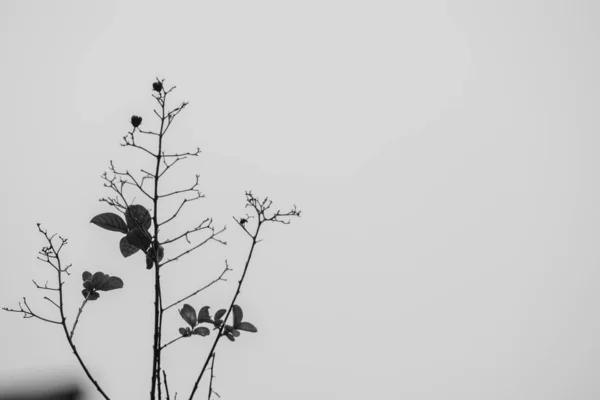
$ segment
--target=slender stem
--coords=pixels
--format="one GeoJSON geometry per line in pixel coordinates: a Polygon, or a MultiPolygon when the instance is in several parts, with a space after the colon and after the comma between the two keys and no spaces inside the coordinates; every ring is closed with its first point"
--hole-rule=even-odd
{"type": "Polygon", "coordinates": [[[221,272],[220,276],[215,279],[214,280],[203,287],[199,289],[179,300],[173,303],[168,306],[163,308],[162,312],[166,311],[172,307],[188,299],[195,295],[211,286],[217,282],[225,279],[222,279],[223,275],[228,271],[230,270],[226,260],[226,265],[225,269],[221,272]]]}
{"type": "Polygon", "coordinates": [[[171,344],[187,336],[180,336],[176,338],[167,343],[161,347],[161,350],[165,348],[171,344]]]}
{"type": "Polygon", "coordinates": [[[218,397],[220,397],[213,389],[214,370],[214,366],[216,355],[216,353],[212,353],[212,361],[210,369],[211,371],[211,376],[209,384],[208,399],[209,400],[211,399],[212,392],[213,393],[217,394],[218,397]]]}
{"type": "MultiPolygon", "coordinates": [[[[161,335],[162,313],[161,288],[158,258],[155,258],[154,264],[155,272],[154,326],[153,359],[152,386],[151,387],[151,400],[156,400],[156,388],[158,388],[158,399],[161,400],[161,384],[160,380],[161,362],[161,335]]],[[[160,130],[158,136],[158,151],[156,156],[156,163],[154,179],[153,211],[154,231],[154,241],[153,246],[156,253],[159,245],[158,234],[159,229],[158,220],[158,202],[159,198],[158,189],[162,148],[162,141],[164,133],[165,123],[165,114],[166,92],[160,102],[162,114],[160,130]]]]}
{"type": "Polygon", "coordinates": [[[166,396],[166,400],[170,400],[169,388],[168,387],[167,376],[165,370],[163,370],[163,375],[165,386],[166,396]]]}
{"type": "Polygon", "coordinates": [[[238,296],[249,266],[257,242],[257,238],[263,221],[259,222],[255,233],[252,237],[252,243],[245,264],[242,276],[238,282],[237,289],[233,297],[227,312],[223,320],[224,321],[220,328],[209,353],[209,357],[206,358],[202,369],[195,383],[192,391],[188,400],[192,400],[198,388],[198,386],[205,372],[212,355],[214,353],[218,343],[223,334],[226,323],[238,296]]]}
{"type": "Polygon", "coordinates": [[[90,291],[84,300],[79,310],[75,321],[70,334],[71,338],[73,338],[75,331],[77,325],[81,314],[83,310],[83,309],[87,302],[91,293],[91,291],[90,291]]]}

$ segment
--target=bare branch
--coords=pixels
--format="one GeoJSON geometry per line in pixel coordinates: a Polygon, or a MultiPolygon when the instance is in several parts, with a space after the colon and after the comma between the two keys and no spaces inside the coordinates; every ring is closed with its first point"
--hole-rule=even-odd
{"type": "Polygon", "coordinates": [[[184,252],[173,258],[168,259],[167,261],[158,265],[161,267],[170,263],[170,262],[177,261],[182,257],[186,255],[200,247],[208,242],[208,241],[213,240],[225,245],[227,243],[217,238],[217,236],[227,229],[225,227],[220,230],[216,232],[212,229],[211,235],[203,241],[184,252]]]}
{"type": "MultiPolygon", "coordinates": [[[[141,129],[137,128],[137,131],[144,134],[159,136],[159,134],[151,131],[145,131],[141,129]]],[[[157,110],[154,110],[155,114],[160,118],[160,117],[156,111],[157,110]]],[[[129,134],[132,134],[130,131],[129,134]]]]}
{"type": "Polygon", "coordinates": [[[36,281],[32,279],[32,281],[36,287],[36,288],[44,290],[54,291],[58,291],[60,289],[56,288],[48,287],[48,283],[47,280],[45,284],[43,287],[39,285],[36,281]]]}
{"type": "Polygon", "coordinates": [[[165,387],[166,393],[166,400],[170,400],[169,388],[168,387],[167,376],[165,371],[163,368],[163,374],[165,387]]]}
{"type": "Polygon", "coordinates": [[[143,187],[144,180],[148,178],[148,174],[142,178],[141,182],[138,182],[132,174],[128,171],[123,172],[117,171],[111,159],[109,168],[112,173],[117,176],[121,176],[128,177],[131,181],[126,179],[122,181],[124,185],[130,185],[135,187],[142,193],[151,200],[154,198],[148,193],[146,191],[143,187]]]}
{"type": "Polygon", "coordinates": [[[218,397],[222,397],[213,389],[213,381],[215,377],[214,372],[214,366],[216,355],[214,351],[211,356],[212,360],[212,361],[210,369],[211,371],[211,375],[209,385],[208,400],[211,400],[211,397],[213,393],[218,397]]]}
{"type": "Polygon", "coordinates": [[[163,151],[162,156],[162,157],[169,158],[187,156],[198,156],[201,152],[198,146],[197,149],[194,153],[187,152],[183,153],[165,154],[163,151]]]}
{"type": "Polygon", "coordinates": [[[133,132],[129,132],[129,136],[123,136],[124,143],[121,144],[122,147],[127,147],[127,146],[136,148],[141,150],[152,156],[152,157],[157,158],[157,155],[153,153],[144,147],[136,144],[135,142],[135,138],[133,132]]]}
{"type": "Polygon", "coordinates": [[[166,344],[160,347],[161,351],[168,346],[177,341],[185,337],[186,336],[180,336],[172,340],[166,344]]]}
{"type": "Polygon", "coordinates": [[[56,303],[56,302],[46,296],[43,298],[48,301],[58,308],[59,310],[60,308],[61,307],[57,304],[56,303]]]}
{"type": "Polygon", "coordinates": [[[243,230],[246,234],[248,234],[250,238],[252,238],[254,237],[248,230],[245,226],[245,223],[248,221],[244,222],[241,222],[245,220],[243,219],[241,219],[239,220],[234,217],[233,218],[243,230]]]}
{"type": "Polygon", "coordinates": [[[192,198],[187,198],[182,201],[177,210],[172,216],[165,220],[157,224],[160,227],[164,225],[173,220],[179,213],[185,204],[202,198],[204,197],[201,193],[197,192],[197,196],[192,198]]]}
{"type": "Polygon", "coordinates": [[[190,230],[189,230],[182,234],[172,239],[168,239],[160,243],[163,245],[163,246],[170,243],[173,243],[185,237],[189,245],[190,244],[192,243],[189,241],[188,235],[189,235],[196,232],[207,229],[212,229],[212,218],[207,218],[201,222],[198,226],[190,230]]]}
{"type": "Polygon", "coordinates": [[[226,259],[225,262],[225,267],[219,276],[215,279],[203,287],[199,289],[179,300],[175,302],[164,308],[163,307],[163,312],[176,305],[192,297],[211,286],[221,280],[225,281],[227,280],[222,278],[226,272],[231,270],[228,265],[228,263],[226,259]]]}
{"type": "Polygon", "coordinates": [[[171,168],[178,162],[187,158],[187,156],[179,156],[181,157],[176,157],[176,158],[171,164],[167,163],[166,158],[162,158],[165,168],[162,172],[159,173],[159,178],[161,177],[171,168]]]}
{"type": "Polygon", "coordinates": [[[2,309],[9,312],[13,312],[22,313],[24,318],[36,318],[42,320],[42,321],[61,325],[61,322],[48,319],[40,316],[33,312],[27,303],[25,297],[23,297],[23,305],[19,301],[19,310],[3,307],[2,309]],[[22,308],[24,304],[25,308],[22,308]]]}
{"type": "Polygon", "coordinates": [[[198,186],[199,182],[199,176],[197,173],[196,177],[196,181],[195,182],[190,188],[181,190],[174,191],[166,194],[162,194],[157,196],[159,198],[163,198],[182,193],[192,192],[196,192],[201,197],[203,197],[200,193],[196,188],[198,186]]]}

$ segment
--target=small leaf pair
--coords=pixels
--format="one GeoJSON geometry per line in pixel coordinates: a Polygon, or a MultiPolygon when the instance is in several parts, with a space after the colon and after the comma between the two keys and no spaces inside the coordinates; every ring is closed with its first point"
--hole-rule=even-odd
{"type": "Polygon", "coordinates": [[[123,282],[120,278],[108,275],[101,272],[97,272],[92,275],[89,271],[85,271],[82,275],[84,289],[82,291],[82,295],[89,300],[95,300],[99,298],[99,294],[98,291],[107,291],[122,288],[123,286],[123,282]]]}
{"type": "Polygon", "coordinates": [[[257,332],[257,328],[251,323],[242,321],[243,319],[243,313],[242,309],[239,305],[235,304],[233,306],[233,316],[234,322],[233,326],[226,325],[223,333],[230,341],[235,341],[235,338],[240,336],[240,330],[250,332],[257,332]]]}
{"type": "Polygon", "coordinates": [[[243,317],[243,313],[242,308],[238,305],[234,305],[233,307],[234,321],[234,326],[236,329],[251,332],[257,332],[257,331],[256,327],[252,324],[248,322],[244,322],[242,321],[243,317]]]}
{"type": "Polygon", "coordinates": [[[197,316],[195,309],[191,306],[185,303],[183,307],[180,311],[180,314],[185,321],[190,325],[190,327],[180,328],[179,329],[180,334],[185,337],[188,337],[194,334],[202,336],[206,336],[210,334],[210,330],[205,327],[195,327],[200,323],[207,322],[214,323],[210,317],[209,310],[209,306],[202,307],[197,316]]]}

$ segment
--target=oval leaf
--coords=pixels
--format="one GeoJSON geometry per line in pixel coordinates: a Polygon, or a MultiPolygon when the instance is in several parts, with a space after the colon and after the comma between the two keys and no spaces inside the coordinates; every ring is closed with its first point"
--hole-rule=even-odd
{"type": "Polygon", "coordinates": [[[183,308],[180,310],[180,314],[185,321],[193,328],[197,324],[197,320],[196,313],[193,307],[187,304],[184,304],[183,308]]]}
{"type": "Polygon", "coordinates": [[[201,308],[198,315],[198,321],[203,320],[210,319],[209,306],[205,306],[201,308]]]}
{"type": "Polygon", "coordinates": [[[226,314],[227,310],[225,309],[221,309],[217,311],[214,317],[215,319],[215,323],[218,325],[220,325],[223,321],[220,319],[226,314]]]}
{"type": "Polygon", "coordinates": [[[236,328],[239,330],[241,330],[249,332],[257,332],[257,328],[252,324],[248,322],[241,322],[236,328]]]}
{"type": "Polygon", "coordinates": [[[182,327],[183,328],[179,328],[179,333],[183,336],[188,336],[186,329],[182,327]]]}
{"type": "Polygon", "coordinates": [[[131,205],[126,209],[125,215],[127,223],[127,227],[131,230],[137,228],[142,228],[146,230],[150,229],[151,223],[151,217],[147,209],[140,205],[131,205]]]}
{"type": "Polygon", "coordinates": [[[228,333],[232,334],[235,338],[236,337],[240,336],[240,332],[236,329],[233,327],[229,325],[226,325],[225,328],[225,332],[228,333]]]}
{"type": "Polygon", "coordinates": [[[234,336],[230,333],[229,332],[225,332],[224,334],[229,340],[233,342],[234,340],[235,342],[235,340],[234,336]]]}
{"type": "Polygon", "coordinates": [[[114,277],[109,277],[109,279],[104,283],[102,287],[98,287],[97,290],[101,290],[106,291],[122,288],[123,288],[123,282],[120,278],[113,276],[114,277]]]}
{"type": "Polygon", "coordinates": [[[95,289],[102,287],[108,281],[110,277],[107,275],[99,271],[99,272],[94,273],[91,279],[92,285],[95,289]]]}
{"type": "Polygon", "coordinates": [[[154,263],[154,262],[147,254],[146,256],[146,267],[147,269],[151,269],[153,267],[154,263]]]}
{"type": "Polygon", "coordinates": [[[100,227],[111,231],[115,231],[125,233],[128,231],[127,225],[123,219],[119,215],[112,213],[104,213],[98,215],[93,218],[90,222],[95,224],[100,227]]]}
{"type": "Polygon", "coordinates": [[[148,231],[142,231],[137,228],[131,230],[127,233],[126,238],[129,244],[135,247],[144,251],[150,246],[151,241],[149,235],[148,231]]]}
{"type": "Polygon", "coordinates": [[[121,239],[119,246],[122,255],[126,258],[136,253],[139,249],[129,243],[126,236],[121,239]]]}
{"type": "Polygon", "coordinates": [[[163,246],[159,246],[157,253],[157,258],[158,262],[162,261],[162,260],[164,257],[164,250],[163,246]]]}
{"type": "Polygon", "coordinates": [[[89,291],[90,290],[84,289],[82,292],[83,296],[89,300],[95,300],[99,298],[99,294],[96,292],[91,292],[91,295],[89,291]],[[88,296],[89,294],[89,298],[88,296]]]}
{"type": "Polygon", "coordinates": [[[233,306],[234,326],[237,327],[242,321],[243,317],[243,313],[242,309],[239,305],[235,305],[233,306]]]}
{"type": "Polygon", "coordinates": [[[92,275],[89,271],[85,271],[82,275],[83,282],[84,281],[85,281],[91,278],[92,276],[92,275]]]}
{"type": "Polygon", "coordinates": [[[207,336],[210,334],[210,330],[208,328],[204,327],[198,327],[194,329],[192,333],[195,334],[202,336],[207,336]]]}

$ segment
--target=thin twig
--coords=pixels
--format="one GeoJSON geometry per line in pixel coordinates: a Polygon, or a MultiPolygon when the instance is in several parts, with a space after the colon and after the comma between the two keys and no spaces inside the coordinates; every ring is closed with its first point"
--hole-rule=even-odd
{"type": "Polygon", "coordinates": [[[214,232],[207,238],[203,241],[189,249],[188,250],[181,253],[177,256],[169,259],[160,265],[160,267],[162,267],[174,261],[177,261],[182,257],[186,255],[200,247],[208,242],[208,241],[213,240],[220,243],[224,245],[227,243],[217,238],[217,236],[227,229],[225,227],[220,230],[221,231],[214,232]]]}
{"type": "Polygon", "coordinates": [[[213,381],[215,377],[214,374],[214,366],[216,355],[216,353],[212,353],[212,361],[210,369],[211,371],[211,375],[209,385],[208,400],[210,400],[213,393],[218,397],[222,397],[213,389],[213,381]]]}
{"type": "Polygon", "coordinates": [[[161,347],[160,349],[162,350],[171,344],[187,336],[180,336],[174,339],[162,346],[161,347]]]}
{"type": "Polygon", "coordinates": [[[75,331],[75,329],[78,323],[79,319],[84,307],[86,304],[88,300],[91,293],[91,291],[90,290],[82,303],[81,307],[80,307],[77,315],[70,334],[71,338],[73,338],[75,331]]]}
{"type": "Polygon", "coordinates": [[[165,371],[163,368],[163,374],[165,387],[166,395],[166,400],[170,400],[169,388],[168,387],[167,376],[165,371]]]}
{"type": "Polygon", "coordinates": [[[176,305],[188,299],[204,290],[221,280],[226,280],[222,278],[223,276],[226,272],[231,270],[228,265],[227,260],[225,262],[225,267],[219,276],[215,279],[203,287],[199,289],[179,300],[175,302],[164,308],[163,307],[163,312],[176,305]]]}

